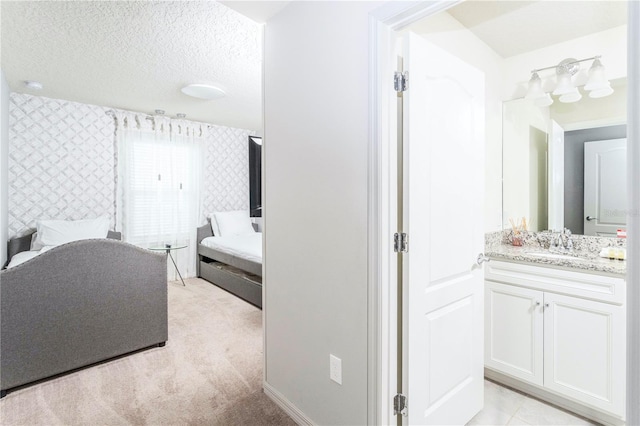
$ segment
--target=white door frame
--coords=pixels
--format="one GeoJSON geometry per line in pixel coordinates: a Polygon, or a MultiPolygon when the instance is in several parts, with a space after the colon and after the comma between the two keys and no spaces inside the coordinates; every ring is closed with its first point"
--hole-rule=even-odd
{"type": "MultiPolygon", "coordinates": [[[[436,0],[419,2],[405,1],[387,3],[372,12],[369,19],[369,103],[368,244],[368,410],[368,424],[394,424],[392,400],[396,392],[397,367],[396,350],[396,292],[392,285],[395,281],[391,236],[396,232],[391,208],[395,203],[392,172],[396,168],[389,159],[395,159],[395,119],[390,113],[393,101],[390,77],[395,65],[392,59],[395,48],[391,41],[393,33],[420,19],[447,9],[461,1],[436,0]]],[[[627,113],[628,165],[628,210],[627,313],[627,424],[640,424],[640,407],[637,403],[640,398],[640,363],[632,361],[640,359],[640,261],[633,261],[640,258],[640,187],[633,185],[640,181],[640,78],[640,2],[628,1],[628,109],[627,113]]]]}
{"type": "Polygon", "coordinates": [[[628,1],[628,65],[627,154],[627,172],[628,200],[627,229],[628,233],[627,288],[627,371],[626,420],[627,424],[640,424],[640,362],[636,361],[640,359],[640,260],[640,203],[640,153],[640,3],[636,1],[628,1]]]}

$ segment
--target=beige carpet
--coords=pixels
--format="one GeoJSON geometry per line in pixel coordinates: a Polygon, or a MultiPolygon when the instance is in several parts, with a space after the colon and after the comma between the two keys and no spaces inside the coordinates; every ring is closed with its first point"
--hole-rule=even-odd
{"type": "Polygon", "coordinates": [[[201,279],[188,279],[185,287],[175,282],[169,283],[169,340],[165,347],[151,349],[42,383],[11,393],[0,401],[0,424],[5,425],[200,425],[295,425],[293,421],[262,392],[262,312],[258,309],[201,279]]]}

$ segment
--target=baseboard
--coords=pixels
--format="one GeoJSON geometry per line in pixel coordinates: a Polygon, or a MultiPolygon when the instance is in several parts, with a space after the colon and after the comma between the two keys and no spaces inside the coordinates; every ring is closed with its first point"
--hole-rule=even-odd
{"type": "Polygon", "coordinates": [[[624,426],[625,422],[621,419],[614,416],[589,407],[556,394],[551,391],[532,384],[527,383],[503,373],[485,367],[484,373],[486,378],[502,384],[527,394],[541,400],[593,421],[612,426],[624,426]]]}
{"type": "Polygon", "coordinates": [[[290,401],[265,381],[263,383],[263,392],[281,408],[300,426],[315,426],[315,424],[301,411],[290,401]]]}

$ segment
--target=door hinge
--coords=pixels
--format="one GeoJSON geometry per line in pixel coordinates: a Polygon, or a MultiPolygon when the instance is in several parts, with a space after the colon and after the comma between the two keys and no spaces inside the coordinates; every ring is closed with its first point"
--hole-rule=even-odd
{"type": "Polygon", "coordinates": [[[403,92],[407,90],[408,88],[408,71],[402,72],[398,72],[397,70],[394,74],[394,90],[397,92],[403,92]]]}
{"type": "Polygon", "coordinates": [[[396,394],[393,401],[394,407],[394,415],[396,415],[400,414],[403,416],[407,416],[407,399],[405,395],[401,394],[396,394]]]}
{"type": "Polygon", "coordinates": [[[400,252],[407,253],[408,251],[408,235],[405,233],[395,233],[394,236],[394,252],[400,252]]]}

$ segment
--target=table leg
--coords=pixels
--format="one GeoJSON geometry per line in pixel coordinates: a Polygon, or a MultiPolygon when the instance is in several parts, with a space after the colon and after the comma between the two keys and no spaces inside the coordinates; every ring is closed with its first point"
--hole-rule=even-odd
{"type": "Polygon", "coordinates": [[[186,286],[183,279],[175,262],[169,250],[167,250],[167,253],[168,255],[171,259],[178,274],[182,282],[183,286],[186,286]]]}

